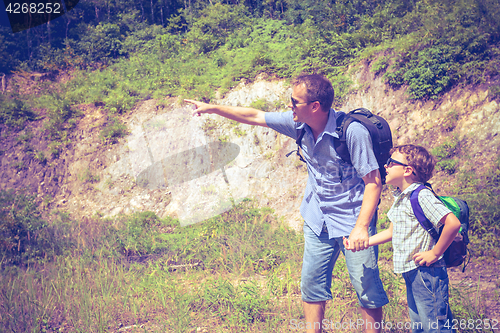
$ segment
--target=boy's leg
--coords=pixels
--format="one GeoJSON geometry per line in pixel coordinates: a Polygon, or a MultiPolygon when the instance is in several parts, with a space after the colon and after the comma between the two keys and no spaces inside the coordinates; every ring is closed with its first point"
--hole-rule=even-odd
{"type": "Polygon", "coordinates": [[[320,332],[322,320],[324,319],[325,301],[332,299],[331,289],[332,271],[340,251],[340,247],[334,239],[328,239],[328,233],[323,231],[319,237],[304,223],[304,237],[305,241],[303,261],[301,276],[301,289],[306,325],[311,328],[308,332],[320,332]]]}
{"type": "Polygon", "coordinates": [[[418,272],[418,268],[413,270],[402,274],[406,284],[407,302],[409,310],[409,314],[411,322],[412,333],[424,333],[423,327],[422,320],[420,319],[418,311],[415,300],[413,296],[414,292],[413,291],[413,284],[418,272]]]}
{"type": "Polygon", "coordinates": [[[423,332],[427,333],[442,332],[454,332],[452,320],[453,318],[449,304],[448,289],[449,282],[446,267],[429,267],[423,266],[405,274],[405,279],[407,286],[408,301],[410,316],[412,320],[413,332],[423,332]],[[411,295],[412,301],[409,300],[411,295]]]}

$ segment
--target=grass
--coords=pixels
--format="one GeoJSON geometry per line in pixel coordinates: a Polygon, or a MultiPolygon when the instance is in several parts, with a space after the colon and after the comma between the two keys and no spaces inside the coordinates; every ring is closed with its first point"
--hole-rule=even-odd
{"type": "MultiPolygon", "coordinates": [[[[96,218],[76,222],[65,214],[58,213],[49,224],[52,230],[59,230],[58,238],[63,240],[63,251],[46,251],[47,255],[21,265],[3,265],[0,276],[0,320],[3,324],[2,332],[179,332],[207,331],[228,332],[288,332],[304,325],[299,283],[303,238],[279,222],[268,208],[257,208],[253,201],[245,200],[238,207],[203,223],[181,228],[176,220],[159,218],[149,211],[121,217],[113,221],[96,218]]],[[[334,271],[332,290],[334,300],[328,303],[325,317],[326,325],[334,331],[342,325],[356,325],[361,318],[357,309],[357,298],[349,281],[344,259],[341,255],[334,271]]],[[[384,309],[385,329],[389,332],[405,332],[396,326],[408,321],[404,283],[401,277],[392,273],[390,263],[381,260],[381,277],[389,295],[390,303],[384,309]]],[[[485,319],[485,307],[480,305],[483,297],[463,285],[451,290],[452,307],[457,318],[467,320],[485,319]]]]}

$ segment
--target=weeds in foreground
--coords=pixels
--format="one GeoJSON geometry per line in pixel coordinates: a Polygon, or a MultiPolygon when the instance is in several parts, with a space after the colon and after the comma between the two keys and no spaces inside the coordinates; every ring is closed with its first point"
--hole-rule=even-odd
{"type": "MultiPolygon", "coordinates": [[[[195,331],[218,332],[278,332],[301,331],[304,325],[299,283],[302,248],[302,237],[279,223],[270,210],[255,207],[255,203],[247,200],[234,209],[203,223],[181,228],[174,219],[161,219],[149,212],[124,216],[112,221],[95,219],[78,222],[61,213],[49,224],[53,231],[59,230],[58,237],[65,240],[57,252],[47,251],[50,255],[18,265],[4,265],[0,275],[0,321],[5,332],[191,332],[195,331]]],[[[334,271],[332,290],[334,300],[328,303],[325,317],[327,332],[342,331],[342,327],[356,327],[351,332],[358,331],[360,318],[356,297],[348,278],[344,260],[341,255],[334,271]]],[[[404,282],[400,276],[393,274],[386,261],[381,261],[381,275],[391,302],[384,309],[385,332],[407,332],[400,323],[408,322],[404,282]]],[[[473,290],[466,292],[462,285],[451,290],[452,309],[459,320],[483,320],[487,318],[481,295],[473,290]]],[[[459,332],[474,332],[468,329],[459,332]]]]}

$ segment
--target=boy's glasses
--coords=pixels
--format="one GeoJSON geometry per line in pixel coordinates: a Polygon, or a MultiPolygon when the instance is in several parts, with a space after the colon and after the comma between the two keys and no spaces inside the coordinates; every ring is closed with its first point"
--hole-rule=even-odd
{"type": "Polygon", "coordinates": [[[400,165],[406,167],[410,166],[406,164],[405,164],[394,159],[390,157],[389,158],[385,164],[387,167],[391,167],[394,164],[400,165]]]}
{"type": "Polygon", "coordinates": [[[293,106],[293,110],[294,109],[298,106],[297,105],[305,104],[309,104],[317,101],[318,100],[307,102],[300,102],[300,103],[295,99],[292,97],[291,98],[291,102],[293,106]]]}
{"type": "MultiPolygon", "coordinates": [[[[389,168],[393,166],[393,164],[401,165],[402,166],[407,167],[411,167],[410,165],[406,164],[405,164],[394,159],[390,157],[389,158],[385,164],[386,167],[389,168]]],[[[412,173],[414,175],[416,175],[414,169],[412,173]]],[[[413,169],[413,167],[411,168],[413,169]]]]}

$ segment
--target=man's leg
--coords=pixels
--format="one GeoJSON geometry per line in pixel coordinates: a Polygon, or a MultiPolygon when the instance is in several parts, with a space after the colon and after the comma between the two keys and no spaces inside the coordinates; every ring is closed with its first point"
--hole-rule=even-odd
{"type": "Polygon", "coordinates": [[[303,262],[301,276],[301,290],[306,324],[309,332],[321,332],[321,324],[324,318],[325,307],[326,301],[332,299],[331,288],[332,273],[335,262],[340,252],[340,247],[338,243],[335,239],[328,239],[328,232],[322,232],[319,237],[311,230],[307,224],[304,224],[304,237],[305,241],[303,262]]]}
{"type": "MultiPolygon", "coordinates": [[[[378,258],[378,246],[373,246],[361,251],[353,252],[344,248],[342,243],[339,243],[346,259],[346,264],[353,286],[356,291],[365,328],[365,332],[381,332],[382,328],[382,306],[390,302],[389,301],[380,278],[378,266],[377,262],[378,258]]],[[[370,236],[376,234],[376,216],[375,216],[368,230],[370,236]]]]}
{"type": "Polygon", "coordinates": [[[382,307],[371,309],[360,307],[360,311],[362,316],[363,322],[365,326],[365,332],[370,333],[377,333],[381,332],[381,326],[383,315],[382,307]]]}
{"type": "Polygon", "coordinates": [[[324,316],[326,301],[318,302],[307,302],[303,301],[303,306],[306,324],[306,331],[309,333],[321,333],[321,324],[324,318],[324,316]]]}

